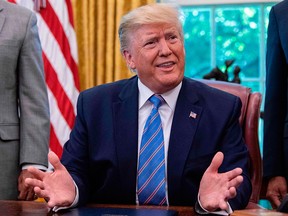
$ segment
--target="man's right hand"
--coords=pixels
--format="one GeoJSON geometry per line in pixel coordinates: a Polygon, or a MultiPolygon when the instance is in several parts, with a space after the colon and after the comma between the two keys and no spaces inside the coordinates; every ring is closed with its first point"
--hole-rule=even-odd
{"type": "Polygon", "coordinates": [[[269,181],[267,188],[266,196],[269,201],[270,201],[273,208],[277,208],[281,203],[281,201],[287,193],[287,183],[285,177],[279,176],[278,176],[271,178],[269,181]]]}
{"type": "Polygon", "coordinates": [[[34,191],[37,196],[41,198],[44,198],[47,202],[48,207],[52,208],[56,206],[59,207],[66,207],[71,205],[74,200],[76,195],[75,186],[72,178],[65,167],[61,163],[57,155],[53,152],[49,152],[48,157],[49,161],[54,168],[54,172],[44,172],[37,169],[33,167],[29,167],[28,170],[31,174],[33,174],[35,178],[27,178],[25,181],[26,184],[34,187],[34,191]]]}

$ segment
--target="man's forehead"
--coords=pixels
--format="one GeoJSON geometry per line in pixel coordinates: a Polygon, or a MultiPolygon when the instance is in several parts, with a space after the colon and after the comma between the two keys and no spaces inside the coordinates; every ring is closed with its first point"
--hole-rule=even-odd
{"type": "Polygon", "coordinates": [[[175,25],[167,24],[144,24],[146,25],[139,26],[136,31],[140,32],[142,34],[144,33],[146,35],[152,35],[163,32],[164,34],[172,32],[178,32],[178,31],[175,25]]]}

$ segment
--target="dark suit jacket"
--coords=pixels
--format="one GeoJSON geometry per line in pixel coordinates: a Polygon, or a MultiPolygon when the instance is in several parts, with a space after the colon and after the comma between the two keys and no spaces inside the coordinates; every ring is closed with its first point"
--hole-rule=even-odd
{"type": "MultiPolygon", "coordinates": [[[[80,94],[77,107],[78,112],[74,128],[69,141],[65,144],[62,161],[72,176],[79,188],[80,204],[87,202],[108,203],[118,203],[135,204],[136,196],[137,151],[138,147],[138,93],[137,76],[133,78],[95,87],[80,94]]],[[[168,154],[168,197],[170,205],[184,205],[193,206],[196,202],[200,179],[217,151],[222,151],[225,155],[224,162],[219,171],[224,172],[240,166],[243,170],[244,182],[239,188],[237,197],[229,202],[233,209],[244,208],[248,202],[251,194],[251,184],[248,176],[248,153],[242,137],[241,129],[238,122],[241,106],[240,99],[225,92],[209,87],[202,83],[190,79],[184,78],[175,109],[170,138],[168,154]],[[196,118],[189,117],[191,110],[197,114],[196,118]]]]}
{"type": "Polygon", "coordinates": [[[288,87],[287,83],[288,73],[288,0],[279,3],[271,9],[269,21],[267,44],[266,69],[266,91],[264,115],[264,144],[263,151],[264,173],[264,177],[285,176],[288,180],[288,111],[288,101],[287,99],[288,87]]]}

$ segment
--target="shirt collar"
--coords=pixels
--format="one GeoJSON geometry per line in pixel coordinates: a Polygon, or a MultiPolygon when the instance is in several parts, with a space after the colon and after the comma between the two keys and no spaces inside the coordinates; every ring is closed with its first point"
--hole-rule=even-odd
{"type": "MultiPolygon", "coordinates": [[[[177,99],[182,85],[182,80],[176,87],[169,91],[162,94],[161,95],[164,99],[169,107],[174,111],[176,106],[177,99]]],[[[153,92],[146,86],[141,82],[139,78],[138,79],[139,98],[139,109],[143,106],[150,97],[155,93],[153,92]]]]}

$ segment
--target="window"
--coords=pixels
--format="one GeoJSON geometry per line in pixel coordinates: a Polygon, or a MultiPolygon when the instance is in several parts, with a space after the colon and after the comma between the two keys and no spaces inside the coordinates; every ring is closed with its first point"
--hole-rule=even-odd
{"type": "Polygon", "coordinates": [[[187,65],[185,69],[185,76],[196,78],[201,78],[206,74],[210,72],[212,68],[218,66],[223,72],[226,68],[225,63],[226,60],[234,60],[234,62],[228,69],[229,80],[233,79],[233,70],[236,65],[241,68],[240,77],[243,85],[250,87],[255,91],[264,92],[265,70],[265,54],[266,32],[268,21],[268,13],[273,3],[263,3],[259,4],[220,5],[194,6],[182,6],[183,15],[184,15],[183,24],[185,41],[186,55],[186,61],[187,65]]]}

